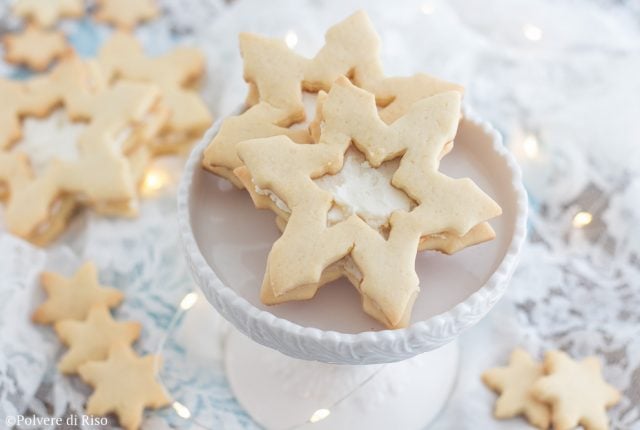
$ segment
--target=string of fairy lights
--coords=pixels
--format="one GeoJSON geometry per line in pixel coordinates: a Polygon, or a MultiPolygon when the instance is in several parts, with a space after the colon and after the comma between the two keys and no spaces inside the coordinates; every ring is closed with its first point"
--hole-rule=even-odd
{"type": "MultiPolygon", "coordinates": [[[[346,394],[329,405],[320,405],[311,415],[307,421],[291,427],[285,430],[293,430],[325,420],[331,415],[331,411],[348,399],[379,375],[384,369],[386,365],[382,365],[346,394]]],[[[155,165],[147,171],[141,184],[142,194],[146,196],[154,196],[172,183],[174,176],[169,171],[155,165]]],[[[159,343],[157,350],[158,355],[162,352],[168,340],[178,325],[185,313],[190,311],[200,298],[199,294],[193,291],[186,294],[179,304],[163,337],[159,343]]],[[[539,139],[535,133],[526,133],[512,144],[525,159],[530,160],[538,159],[541,155],[541,147],[539,139]]],[[[171,405],[177,416],[204,429],[209,427],[196,421],[188,406],[175,399],[171,405]]],[[[522,37],[534,43],[542,40],[544,34],[542,28],[535,24],[527,22],[521,25],[522,37]]],[[[571,221],[572,227],[578,229],[586,228],[593,220],[593,214],[588,210],[584,209],[576,212],[571,221]]],[[[295,30],[289,29],[284,36],[285,43],[291,49],[295,48],[298,43],[298,35],[295,30]]],[[[419,12],[425,15],[431,15],[437,12],[437,2],[425,2],[420,7],[419,12]]],[[[156,370],[159,370],[160,365],[158,361],[156,370]]]]}
{"type": "MultiPolygon", "coordinates": [[[[197,292],[191,291],[183,297],[166,330],[159,342],[155,352],[156,359],[155,366],[155,370],[159,380],[168,391],[166,383],[162,378],[160,358],[168,340],[172,336],[185,314],[192,309],[201,298],[197,292]]],[[[286,428],[285,430],[296,430],[308,424],[314,424],[324,420],[330,416],[332,411],[351,397],[375,378],[386,368],[386,363],[377,368],[370,374],[346,393],[325,407],[320,407],[314,411],[306,421],[286,428]]],[[[171,405],[177,416],[195,425],[204,429],[210,428],[205,424],[201,423],[193,417],[190,409],[184,403],[174,399],[171,405]]]]}
{"type": "MultiPolygon", "coordinates": [[[[542,156],[542,151],[539,139],[534,133],[527,133],[523,136],[512,143],[512,149],[521,163],[523,164],[538,159],[542,156]]],[[[592,223],[593,219],[593,207],[578,210],[571,219],[571,224],[574,229],[583,229],[592,223]]]]}

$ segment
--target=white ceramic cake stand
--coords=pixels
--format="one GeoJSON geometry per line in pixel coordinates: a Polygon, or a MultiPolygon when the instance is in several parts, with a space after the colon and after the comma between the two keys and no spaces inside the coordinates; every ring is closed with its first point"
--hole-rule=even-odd
{"type": "MultiPolygon", "coordinates": [[[[315,299],[269,307],[260,304],[259,292],[269,248],[279,235],[272,212],[255,210],[246,192],[235,189],[227,182],[203,170],[200,166],[203,151],[219,128],[220,122],[214,125],[192,152],[185,169],[178,196],[179,223],[185,252],[195,280],[209,301],[235,327],[226,344],[225,359],[227,375],[232,389],[240,403],[258,423],[269,429],[309,428],[338,430],[421,429],[431,422],[446,402],[455,382],[458,359],[457,335],[480,321],[505,292],[525,237],[527,204],[519,168],[494,129],[467,112],[460,124],[453,151],[443,159],[440,170],[454,177],[469,176],[503,207],[503,215],[491,222],[498,237],[491,242],[466,249],[451,257],[428,251],[419,254],[415,265],[421,281],[421,290],[412,314],[412,324],[406,329],[384,330],[362,311],[358,293],[344,280],[320,289],[315,299]]],[[[214,341],[202,333],[202,342],[214,341]]]]}

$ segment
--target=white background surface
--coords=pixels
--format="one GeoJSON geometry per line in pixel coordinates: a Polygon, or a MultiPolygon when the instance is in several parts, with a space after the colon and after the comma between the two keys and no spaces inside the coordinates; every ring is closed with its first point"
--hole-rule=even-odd
{"type": "MultiPolygon", "coordinates": [[[[504,363],[511,349],[520,344],[539,358],[545,349],[562,348],[576,357],[597,354],[603,361],[606,378],[623,392],[623,400],[610,414],[615,429],[640,429],[640,169],[640,7],[637,1],[606,1],[593,2],[508,0],[404,2],[270,1],[249,0],[226,3],[203,0],[167,2],[172,15],[138,31],[151,52],[161,52],[178,40],[201,47],[208,56],[209,76],[203,91],[208,103],[219,116],[227,113],[242,101],[246,92],[237,45],[238,31],[252,31],[282,37],[289,31],[297,33],[297,52],[309,55],[321,46],[325,28],[364,6],[381,36],[383,63],[388,74],[404,75],[423,71],[466,85],[466,102],[500,129],[523,166],[532,209],[529,241],[506,298],[482,323],[462,336],[461,369],[457,389],[434,429],[526,429],[522,419],[498,422],[490,416],[495,396],[480,384],[479,375],[485,368],[504,363]],[[582,230],[572,227],[573,216],[582,209],[593,213],[594,221],[582,230]],[[538,154],[528,158],[522,136],[534,133],[539,141],[538,154]],[[542,33],[538,42],[525,38],[524,25],[535,25],[542,33]]],[[[43,298],[34,281],[42,267],[69,274],[84,258],[97,261],[102,281],[123,289],[128,297],[116,316],[141,320],[145,326],[138,348],[142,353],[156,350],[183,295],[192,288],[178,248],[172,189],[159,198],[145,202],[138,220],[105,220],[92,215],[82,217],[60,243],[46,251],[38,251],[0,232],[0,418],[29,410],[41,415],[80,413],[87,390],[78,380],[57,376],[53,366],[60,347],[49,329],[34,328],[27,319],[32,307],[43,298]]],[[[176,398],[190,407],[195,418],[213,428],[256,428],[232,399],[216,358],[219,322],[201,302],[169,339],[163,375],[176,398]]],[[[146,428],[198,428],[194,423],[181,420],[170,409],[150,415],[146,428]]],[[[65,30],[75,37],[85,33],[73,24],[65,24],[65,30]]],[[[0,72],[13,73],[12,69],[2,64],[0,72]]],[[[107,34],[105,28],[96,28],[97,35],[107,34]]]]}

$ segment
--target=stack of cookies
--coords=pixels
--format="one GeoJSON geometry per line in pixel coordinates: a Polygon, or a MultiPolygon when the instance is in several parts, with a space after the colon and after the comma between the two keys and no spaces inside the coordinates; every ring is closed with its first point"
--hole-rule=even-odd
{"type": "Polygon", "coordinates": [[[469,179],[454,179],[438,172],[439,160],[451,150],[461,115],[462,87],[424,74],[407,77],[386,77],[379,62],[379,40],[366,14],[359,11],[327,31],[324,45],[311,60],[293,53],[282,40],[241,33],[240,48],[244,63],[244,78],[250,84],[244,113],[225,119],[203,156],[203,167],[248,191],[256,207],[273,210],[282,235],[274,244],[269,255],[261,292],[262,303],[271,304],[312,298],[320,286],[345,276],[361,294],[364,311],[389,328],[407,327],[420,285],[414,268],[417,251],[433,250],[451,254],[468,246],[494,239],[495,233],[487,221],[501,214],[501,208],[469,179]]]}
{"type": "Polygon", "coordinates": [[[188,48],[178,48],[162,56],[152,58],[145,55],[139,42],[126,30],[160,13],[153,0],[99,1],[95,19],[112,24],[118,28],[101,48],[96,58],[82,59],[71,49],[61,33],[49,29],[62,17],[78,17],[84,13],[85,6],[82,0],[17,0],[13,11],[26,20],[24,33],[5,36],[6,60],[44,72],[22,80],[0,79],[0,96],[5,101],[0,109],[0,195],[6,202],[5,221],[8,231],[42,246],[52,241],[63,231],[78,207],[88,206],[105,215],[131,216],[137,213],[138,189],[149,162],[156,155],[176,152],[191,144],[212,122],[211,114],[194,87],[204,73],[204,57],[199,51],[188,48]]]}
{"type": "Polygon", "coordinates": [[[114,288],[101,286],[98,282],[96,267],[91,263],[86,263],[70,279],[53,272],[41,273],[41,283],[48,295],[47,301],[37,308],[32,317],[35,323],[53,324],[57,335],[69,349],[59,360],[58,369],[66,375],[78,375],[95,390],[87,402],[86,411],[89,415],[105,416],[112,412],[118,417],[122,428],[133,430],[140,428],[144,407],[158,408],[168,405],[170,400],[162,385],[155,380],[161,357],[149,355],[140,358],[131,348],[131,344],[140,336],[141,326],[138,322],[117,322],[111,317],[110,309],[118,305],[123,299],[122,293],[114,288]]]}
{"type": "Polygon", "coordinates": [[[542,430],[548,429],[552,426],[554,430],[569,430],[581,426],[586,430],[606,430],[610,427],[606,410],[618,403],[621,397],[620,392],[603,379],[600,361],[596,356],[588,357],[580,361],[576,361],[562,351],[547,351],[543,363],[538,363],[524,349],[518,348],[512,352],[508,366],[489,369],[482,374],[483,383],[500,394],[494,412],[495,417],[502,419],[523,415],[534,426],[542,430]]]}

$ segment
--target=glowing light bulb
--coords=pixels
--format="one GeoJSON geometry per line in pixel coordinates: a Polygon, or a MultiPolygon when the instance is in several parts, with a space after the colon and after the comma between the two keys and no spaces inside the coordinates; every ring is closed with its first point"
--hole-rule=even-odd
{"type": "Polygon", "coordinates": [[[524,37],[532,41],[537,41],[541,40],[542,36],[542,29],[532,24],[527,24],[523,25],[522,30],[524,37]]]}
{"type": "Polygon", "coordinates": [[[332,413],[329,409],[322,408],[317,410],[311,415],[311,416],[309,420],[310,423],[316,423],[325,419],[332,413]]]}
{"type": "Polygon", "coordinates": [[[173,409],[174,409],[178,416],[179,416],[184,419],[188,419],[191,417],[191,413],[188,408],[184,405],[176,401],[175,400],[172,404],[173,409]]]}
{"type": "Polygon", "coordinates": [[[576,214],[573,219],[572,225],[576,228],[582,228],[588,225],[592,222],[593,218],[592,214],[586,211],[581,211],[576,214]]]}
{"type": "Polygon", "coordinates": [[[156,169],[150,169],[146,174],[143,181],[141,186],[143,194],[149,195],[154,193],[165,187],[170,180],[168,173],[162,170],[156,169]]]}
{"type": "Polygon", "coordinates": [[[536,158],[539,154],[539,146],[538,139],[533,135],[526,135],[522,142],[523,151],[528,158],[536,158]]]}
{"type": "Polygon", "coordinates": [[[291,49],[292,49],[296,46],[298,42],[298,37],[297,35],[294,31],[290,30],[286,33],[285,38],[285,42],[287,46],[291,49]]]}
{"type": "Polygon", "coordinates": [[[431,3],[425,3],[421,5],[420,9],[423,14],[428,15],[432,14],[433,13],[435,8],[433,4],[431,3]]]}
{"type": "Polygon", "coordinates": [[[186,295],[185,296],[180,303],[180,308],[183,310],[187,310],[193,307],[198,300],[198,294],[194,292],[191,292],[186,295]]]}

